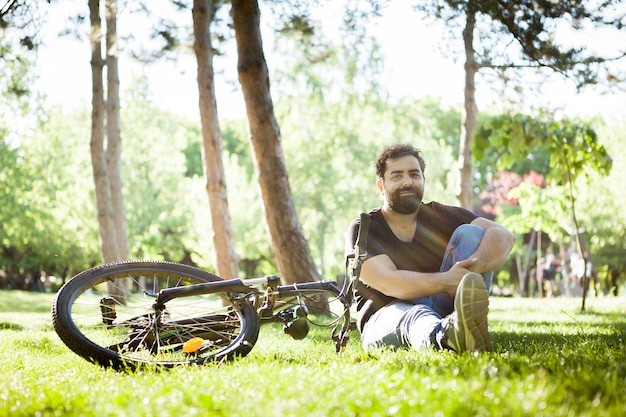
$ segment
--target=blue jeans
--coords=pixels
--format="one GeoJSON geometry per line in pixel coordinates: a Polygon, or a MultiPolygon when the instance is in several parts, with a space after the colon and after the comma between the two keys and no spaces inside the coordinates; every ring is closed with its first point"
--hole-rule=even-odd
{"type": "MultiPolygon", "coordinates": [[[[454,299],[443,293],[410,301],[404,300],[398,300],[389,304],[375,312],[365,324],[361,336],[362,345],[366,350],[382,346],[422,348],[431,347],[438,349],[443,348],[441,341],[443,336],[442,319],[454,311],[454,299]]],[[[466,224],[457,228],[451,237],[445,252],[440,272],[447,271],[458,261],[467,259],[477,248],[484,234],[484,229],[474,225],[466,224]]],[[[483,274],[488,291],[491,287],[493,271],[483,274]]]]}

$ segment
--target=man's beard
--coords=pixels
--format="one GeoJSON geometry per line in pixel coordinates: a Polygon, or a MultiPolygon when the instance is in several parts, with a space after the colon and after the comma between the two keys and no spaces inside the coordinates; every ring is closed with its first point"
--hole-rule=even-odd
{"type": "Polygon", "coordinates": [[[394,211],[400,214],[411,214],[416,212],[420,206],[423,196],[423,192],[415,187],[405,187],[398,189],[391,194],[387,194],[387,201],[390,208],[394,211]],[[414,194],[402,196],[400,194],[409,191],[414,194]]]}

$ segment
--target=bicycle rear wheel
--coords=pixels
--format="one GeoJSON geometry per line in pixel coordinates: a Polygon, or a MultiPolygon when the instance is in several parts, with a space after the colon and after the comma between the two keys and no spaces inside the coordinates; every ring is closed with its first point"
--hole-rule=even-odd
{"type": "Polygon", "coordinates": [[[167,302],[164,309],[155,309],[155,296],[163,289],[223,280],[206,271],[186,265],[168,262],[130,261],[100,266],[84,271],[67,282],[57,293],[52,306],[53,325],[61,340],[75,353],[93,363],[118,369],[133,368],[143,364],[170,367],[189,364],[200,364],[208,361],[229,360],[249,353],[257,340],[260,326],[257,312],[250,301],[244,297],[232,298],[225,293],[189,296],[176,298],[167,302]]]}

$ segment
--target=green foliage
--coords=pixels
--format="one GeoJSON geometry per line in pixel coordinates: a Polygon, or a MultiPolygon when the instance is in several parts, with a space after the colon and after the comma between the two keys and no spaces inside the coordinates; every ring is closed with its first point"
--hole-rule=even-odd
{"type": "Polygon", "coordinates": [[[224,151],[237,165],[244,170],[246,180],[250,183],[256,182],[254,168],[254,164],[249,142],[249,136],[245,120],[226,120],[220,125],[222,135],[224,151]]]}
{"type": "Polygon", "coordinates": [[[32,53],[22,50],[17,37],[17,32],[0,29],[0,64],[3,68],[0,72],[0,139],[5,141],[11,146],[16,146],[19,136],[27,133],[35,126],[41,116],[40,99],[31,93],[30,86],[33,82],[34,64],[32,53]]]}
{"type": "MultiPolygon", "coordinates": [[[[190,178],[203,176],[202,147],[201,141],[199,140],[191,140],[183,150],[184,158],[185,156],[185,176],[190,178]]],[[[185,136],[196,137],[201,137],[197,127],[194,133],[190,133],[185,136]]]]}
{"type": "MultiPolygon", "coordinates": [[[[575,187],[576,212],[581,230],[586,231],[584,237],[590,247],[592,258],[599,269],[606,268],[618,279],[623,279],[626,269],[623,261],[626,250],[623,231],[626,225],[626,220],[622,214],[625,202],[615,190],[622,186],[624,167],[620,157],[623,153],[621,123],[609,128],[598,121],[594,122],[602,131],[602,137],[620,165],[612,170],[614,162],[605,146],[599,143],[596,130],[584,123],[576,124],[569,121],[558,122],[553,120],[547,121],[519,114],[496,116],[486,119],[476,132],[473,151],[476,158],[492,158],[496,155],[498,169],[520,168],[524,159],[532,161],[528,166],[537,171],[545,173],[550,182],[547,188],[520,186],[510,197],[519,198],[520,205],[512,215],[504,216],[502,221],[518,233],[535,228],[548,233],[554,242],[560,237],[574,234],[571,201],[566,203],[565,196],[575,187]],[[539,162],[548,155],[547,164],[539,162]]],[[[614,282],[605,286],[610,289],[614,282]]]]}
{"type": "MultiPolygon", "coordinates": [[[[585,231],[584,236],[593,256],[594,261],[600,270],[612,275],[619,282],[626,282],[626,209],[626,193],[619,192],[626,182],[626,149],[624,145],[624,132],[626,128],[626,121],[623,117],[609,120],[605,123],[599,124],[598,132],[613,158],[613,167],[609,176],[591,173],[587,181],[581,178],[576,184],[577,196],[577,203],[581,227],[585,231]]],[[[607,289],[611,286],[607,283],[607,289]]]]}
{"type": "Polygon", "coordinates": [[[88,158],[88,136],[85,128],[87,119],[84,113],[71,118],[62,118],[59,109],[53,109],[49,114],[49,120],[45,122],[30,136],[24,136],[18,146],[11,150],[4,142],[0,152],[5,163],[0,171],[2,201],[6,202],[0,212],[0,221],[3,229],[1,247],[6,257],[2,259],[1,269],[17,272],[16,269],[26,271],[38,278],[40,271],[46,271],[50,274],[72,274],[93,265],[98,259],[97,250],[97,232],[92,224],[87,220],[94,211],[93,206],[89,198],[91,171],[88,158]]]}
{"type": "Polygon", "coordinates": [[[509,193],[509,197],[521,201],[520,205],[512,207],[502,218],[502,224],[518,235],[523,235],[530,229],[540,230],[550,236],[551,241],[556,242],[571,230],[571,223],[566,195],[562,187],[550,187],[545,189],[526,183],[522,183],[509,193]]]}
{"type": "Polygon", "coordinates": [[[273,260],[269,235],[265,223],[262,200],[257,183],[246,124],[244,120],[226,120],[221,126],[224,149],[223,157],[227,181],[229,209],[231,216],[236,251],[239,257],[240,267],[245,277],[259,276],[277,273],[277,268],[273,260]]]}
{"type": "Polygon", "coordinates": [[[503,136],[501,123],[493,122],[493,115],[484,114],[479,117],[479,127],[473,138],[472,149],[475,170],[478,174],[475,178],[474,184],[477,190],[484,189],[488,184],[489,179],[498,177],[500,171],[504,170],[518,174],[521,178],[530,173],[535,172],[546,177],[551,171],[550,161],[551,155],[549,150],[544,145],[539,143],[533,148],[527,148],[525,153],[515,157],[511,155],[507,145],[512,139],[505,140],[506,147],[503,143],[503,136]]]}
{"type": "Polygon", "coordinates": [[[3,70],[0,74],[0,146],[0,235],[0,287],[31,287],[37,285],[41,271],[64,276],[90,266],[97,260],[97,233],[92,226],[83,222],[86,216],[93,208],[83,196],[89,196],[84,180],[89,178],[91,168],[80,152],[88,156],[88,136],[83,128],[89,125],[85,114],[77,114],[64,118],[59,109],[46,109],[42,104],[42,99],[31,90],[36,73],[34,67],[36,37],[33,36],[40,24],[35,2],[19,2],[4,9],[7,24],[0,33],[0,58],[3,70]],[[86,147],[79,148],[82,140],[86,147]],[[96,244],[91,244],[95,236],[96,244]]]}
{"type": "Polygon", "coordinates": [[[258,343],[249,356],[230,363],[175,369],[164,372],[146,370],[133,373],[119,373],[89,364],[65,347],[49,325],[49,312],[21,312],[4,308],[6,298],[28,297],[23,305],[40,304],[43,300],[24,293],[0,291],[0,358],[0,416],[63,415],[104,416],[191,415],[238,416],[249,417],[275,415],[292,416],[439,415],[470,415],[598,417],[615,417],[623,415],[623,399],[626,394],[626,362],[624,298],[590,298],[588,313],[578,312],[579,299],[544,300],[492,298],[490,321],[496,349],[495,354],[459,355],[448,352],[398,350],[379,350],[366,354],[359,345],[358,334],[354,333],[345,350],[337,355],[329,338],[330,329],[313,327],[309,337],[301,341],[295,341],[284,335],[280,326],[263,327],[258,343]]]}
{"type": "MultiPolygon", "coordinates": [[[[0,76],[0,96],[5,98],[0,105],[0,110],[6,111],[9,110],[17,111],[24,114],[29,110],[31,92],[30,87],[33,81],[34,63],[34,54],[31,48],[26,47],[30,37],[26,36],[20,39],[20,35],[24,35],[20,28],[12,27],[9,30],[4,27],[0,27],[0,60],[3,70],[0,76]]],[[[31,112],[36,109],[30,108],[31,112]]]]}
{"type": "Polygon", "coordinates": [[[476,159],[481,160],[488,154],[498,154],[498,166],[500,170],[508,169],[520,161],[531,155],[546,153],[550,155],[549,163],[550,171],[546,173],[560,186],[576,179],[581,173],[593,171],[606,175],[610,172],[612,161],[604,146],[598,142],[596,132],[587,124],[579,124],[566,120],[559,122],[552,120],[547,121],[521,114],[506,114],[486,118],[475,132],[472,151],[476,159]]]}
{"type": "MultiPolygon", "coordinates": [[[[38,278],[40,271],[66,278],[101,261],[98,246],[99,239],[93,198],[93,178],[89,146],[89,115],[85,112],[65,114],[53,108],[33,135],[24,135],[19,142],[9,143],[6,139],[0,142],[0,180],[0,196],[4,203],[0,209],[0,220],[2,225],[0,269],[9,272],[7,279],[22,281],[28,273],[38,278]]],[[[147,91],[140,84],[130,94],[124,105],[122,116],[123,160],[122,175],[125,196],[131,257],[181,261],[191,255],[192,261],[210,269],[212,262],[211,226],[206,193],[201,175],[188,176],[185,152],[193,142],[198,143],[199,130],[196,124],[155,109],[149,104],[147,91]]]]}
{"type": "Polygon", "coordinates": [[[210,234],[210,217],[208,211],[208,202],[202,178],[201,162],[190,150],[199,150],[200,134],[197,124],[155,108],[151,103],[145,80],[137,80],[124,99],[122,118],[123,164],[122,171],[124,197],[127,214],[130,257],[136,259],[146,259],[183,261],[190,253],[194,262],[207,267],[212,263],[210,234]]]}

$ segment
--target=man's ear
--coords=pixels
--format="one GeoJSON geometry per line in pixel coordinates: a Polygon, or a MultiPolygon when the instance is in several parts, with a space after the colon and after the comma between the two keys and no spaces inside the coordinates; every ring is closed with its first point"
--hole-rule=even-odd
{"type": "Polygon", "coordinates": [[[381,194],[383,191],[384,183],[384,179],[378,177],[376,183],[378,190],[381,194]]]}

